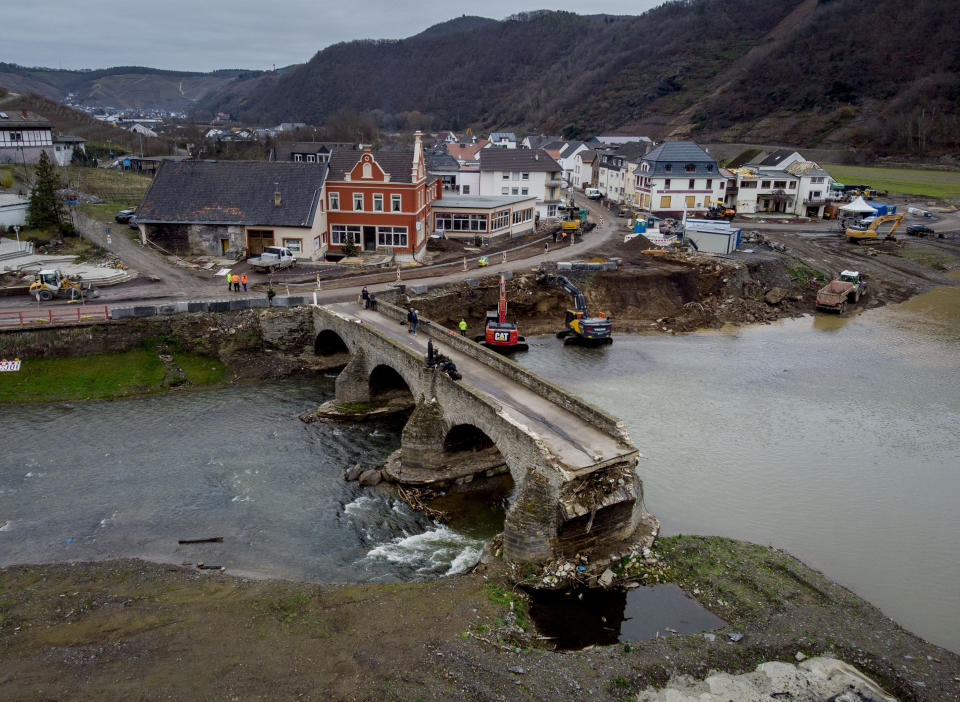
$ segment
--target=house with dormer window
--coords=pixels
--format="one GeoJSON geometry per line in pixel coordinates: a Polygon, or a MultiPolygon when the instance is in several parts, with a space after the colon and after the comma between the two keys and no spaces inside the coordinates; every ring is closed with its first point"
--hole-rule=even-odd
{"type": "Polygon", "coordinates": [[[682,217],[685,211],[690,216],[706,214],[712,202],[723,202],[726,194],[726,178],[721,172],[715,159],[694,141],[668,141],[657,146],[641,158],[639,165],[634,168],[634,205],[639,209],[665,217],[682,217]]]}
{"type": "Polygon", "coordinates": [[[417,131],[413,151],[372,151],[368,145],[360,151],[334,151],[329,161],[325,189],[327,220],[326,245],[329,254],[342,254],[345,244],[351,240],[360,251],[391,254],[399,261],[421,260],[431,231],[431,205],[441,194],[441,178],[428,174],[423,151],[422,132],[417,131]]]}

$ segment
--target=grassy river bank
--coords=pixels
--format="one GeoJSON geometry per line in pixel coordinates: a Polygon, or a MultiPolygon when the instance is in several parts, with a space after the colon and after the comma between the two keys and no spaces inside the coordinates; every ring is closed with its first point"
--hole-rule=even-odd
{"type": "Polygon", "coordinates": [[[133,561],[14,566],[0,571],[0,698],[15,700],[191,699],[482,700],[630,699],[646,686],[661,685],[679,673],[702,677],[712,670],[742,673],[763,662],[829,653],[858,667],[902,700],[952,700],[960,696],[960,658],[906,632],[876,608],[781,551],[721,538],[678,536],[660,539],[655,550],[659,561],[648,569],[658,579],[676,582],[729,625],[710,636],[663,633],[651,640],[560,653],[531,628],[526,596],[502,564],[481,565],[469,574],[425,582],[387,585],[326,585],[245,579],[206,569],[133,561]]]}

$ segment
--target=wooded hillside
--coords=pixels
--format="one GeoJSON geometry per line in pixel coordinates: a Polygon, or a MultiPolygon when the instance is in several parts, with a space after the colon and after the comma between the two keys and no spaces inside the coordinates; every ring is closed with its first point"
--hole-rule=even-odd
{"type": "Polygon", "coordinates": [[[357,41],[330,46],[275,80],[232,84],[202,103],[209,111],[225,111],[251,122],[303,121],[320,124],[343,110],[372,114],[386,128],[400,128],[415,114],[425,128],[506,128],[575,134],[633,130],[658,138],[689,136],[703,140],[769,141],[810,145],[849,143],[882,151],[935,153],[960,147],[960,13],[945,0],[877,0],[868,6],[855,0],[673,0],[638,17],[580,16],[567,12],[531,13],[497,22],[462,17],[401,41],[357,41]]]}

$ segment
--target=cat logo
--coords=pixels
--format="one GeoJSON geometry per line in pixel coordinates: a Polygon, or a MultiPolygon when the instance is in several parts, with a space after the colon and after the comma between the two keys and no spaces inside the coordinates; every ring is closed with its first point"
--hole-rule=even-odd
{"type": "Polygon", "coordinates": [[[494,342],[510,342],[510,333],[506,331],[498,331],[494,333],[494,342]]]}

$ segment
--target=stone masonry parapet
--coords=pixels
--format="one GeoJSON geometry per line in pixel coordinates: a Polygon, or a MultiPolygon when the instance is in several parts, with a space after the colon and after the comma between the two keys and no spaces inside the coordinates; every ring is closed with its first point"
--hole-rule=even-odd
{"type": "MultiPolygon", "coordinates": [[[[624,425],[621,421],[551,382],[540,377],[507,358],[430,320],[421,318],[419,330],[438,341],[442,341],[460,352],[493,368],[502,374],[535,392],[542,397],[564,408],[593,426],[627,444],[632,443],[624,425]]],[[[406,322],[406,311],[396,305],[377,300],[377,310],[399,322],[406,322]]]]}

